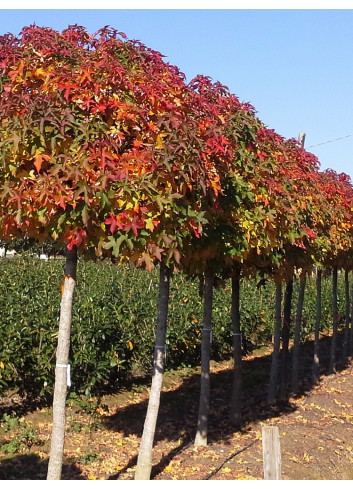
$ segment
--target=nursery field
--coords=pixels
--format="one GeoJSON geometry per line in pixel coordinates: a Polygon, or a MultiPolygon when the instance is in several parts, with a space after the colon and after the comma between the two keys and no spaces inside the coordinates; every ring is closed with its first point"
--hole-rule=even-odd
{"type": "MultiPolygon", "coordinates": [[[[161,479],[262,478],[259,466],[252,470],[250,459],[237,454],[254,453],[252,460],[261,465],[259,450],[259,422],[282,418],[286,427],[304,418],[305,397],[323,389],[323,405],[310,398],[310,407],[318,410],[315,450],[297,451],[305,432],[287,437],[283,428],[284,452],[302,470],[300,474],[284,466],[284,478],[348,478],[343,462],[350,461],[352,445],[348,439],[351,418],[350,389],[341,400],[317,380],[349,370],[353,349],[351,273],[353,269],[353,187],[349,175],[321,169],[318,157],[305,149],[305,132],[288,140],[264,124],[251,104],[243,102],[220,81],[198,74],[188,81],[181,69],[164,61],[164,55],[108,25],[92,33],[76,23],[59,32],[50,27],[26,26],[17,34],[0,35],[0,244],[4,251],[13,250],[21,256],[0,260],[0,323],[1,469],[5,478],[43,478],[47,467],[47,480],[74,479],[161,479]],[[42,260],[34,256],[40,248],[40,254],[61,252],[64,258],[42,260]],[[331,441],[340,458],[331,453],[316,459],[331,441]],[[303,462],[320,467],[326,461],[325,471],[309,472],[303,462]],[[341,411],[329,410],[332,398],[341,411]],[[326,429],[334,439],[320,438],[326,429]],[[237,457],[235,473],[228,463],[237,457]]],[[[332,376],[337,391],[339,376],[332,376]]]]}
{"type": "MultiPolygon", "coordinates": [[[[243,279],[241,290],[241,320],[243,336],[243,375],[242,428],[236,431],[229,421],[232,376],[230,310],[230,286],[226,281],[216,287],[213,314],[214,333],[212,346],[209,442],[207,447],[194,447],[200,384],[200,355],[202,308],[198,282],[185,279],[181,274],[175,274],[172,280],[167,342],[167,366],[156,433],[151,479],[157,480],[190,480],[263,479],[261,429],[264,424],[275,424],[280,428],[283,479],[352,479],[352,387],[351,363],[339,366],[336,374],[328,376],[331,312],[331,279],[323,279],[323,315],[320,348],[321,381],[316,387],[312,382],[313,332],[315,313],[315,278],[308,279],[304,306],[300,371],[301,384],[298,395],[271,407],[266,402],[271,359],[275,292],[271,282],[243,279]]],[[[149,394],[158,286],[157,273],[102,263],[80,263],[74,304],[70,359],[72,366],[72,384],[68,397],[66,441],[62,479],[84,480],[133,479],[149,394]]],[[[63,261],[59,259],[45,261],[23,256],[0,261],[2,280],[0,286],[2,344],[0,417],[0,479],[46,479],[52,420],[51,400],[63,261]]],[[[339,274],[339,298],[340,326],[344,326],[344,278],[339,274]]],[[[340,333],[337,347],[342,343],[340,333]]],[[[298,291],[295,285],[294,302],[298,291]]]]}
{"type": "MultiPolygon", "coordinates": [[[[61,32],[32,25],[15,34],[0,35],[0,136],[1,150],[0,187],[0,245],[21,255],[0,260],[0,329],[1,469],[7,478],[43,478],[47,466],[47,480],[73,479],[228,478],[261,478],[261,470],[252,470],[250,459],[237,457],[237,473],[227,464],[239,454],[259,446],[259,421],[291,418],[285,425],[297,424],[290,414],[305,412],[305,397],[323,388],[324,402],[318,405],[316,452],[321,453],[330,443],[321,434],[327,429],[339,454],[347,441],[345,456],[352,457],[349,436],[351,399],[332,397],[341,412],[330,411],[331,391],[317,381],[348,367],[353,353],[353,337],[350,275],[353,269],[353,189],[349,175],[321,169],[318,157],[304,149],[305,132],[297,140],[284,138],[257,118],[255,106],[240,101],[223,83],[201,74],[188,81],[178,67],[165,62],[161,54],[108,25],[91,34],[82,26],[70,25],[61,32]],[[41,254],[60,250],[65,258],[42,260],[33,256],[41,247],[41,254]],[[167,376],[159,411],[164,372],[167,376]]],[[[325,472],[311,473],[312,477],[335,478],[349,477],[331,453],[313,463],[318,466],[327,458],[325,472]]],[[[300,468],[316,459],[311,449],[301,452],[284,444],[284,451],[300,468]]],[[[309,477],[309,470],[297,474],[285,468],[284,478],[309,477]]],[[[300,436],[287,437],[293,443],[299,443],[300,436]]],[[[259,453],[252,459],[261,464],[259,453]]]]}

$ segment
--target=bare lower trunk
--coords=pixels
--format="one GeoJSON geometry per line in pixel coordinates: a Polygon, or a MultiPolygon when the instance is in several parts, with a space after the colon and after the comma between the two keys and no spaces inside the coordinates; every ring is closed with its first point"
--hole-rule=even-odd
{"type": "Polygon", "coordinates": [[[349,348],[349,353],[351,357],[353,353],[353,287],[352,285],[352,289],[351,308],[351,314],[350,329],[349,348]]]}
{"type": "Polygon", "coordinates": [[[287,282],[285,293],[284,302],[283,326],[282,333],[281,367],[280,380],[280,396],[281,400],[286,400],[287,396],[287,379],[288,357],[289,345],[291,322],[291,313],[293,290],[293,280],[291,277],[287,282]]]}
{"type": "Polygon", "coordinates": [[[205,274],[204,308],[202,336],[201,353],[201,382],[199,408],[197,431],[194,444],[197,446],[207,446],[208,417],[209,409],[210,379],[210,350],[212,329],[211,327],[213,292],[213,273],[208,269],[205,274]]]}
{"type": "Polygon", "coordinates": [[[162,263],[160,269],[159,296],[157,325],[156,328],[156,336],[154,352],[154,359],[152,383],[149,400],[139,452],[135,476],[135,480],[149,480],[151,475],[152,465],[152,452],[156,426],[160,402],[160,398],[162,387],[165,362],[167,317],[168,311],[170,274],[168,268],[162,263]]]}
{"type": "Polygon", "coordinates": [[[56,354],[56,359],[55,380],[53,406],[53,425],[51,439],[51,448],[47,476],[47,480],[60,480],[61,478],[65,436],[65,408],[69,375],[70,374],[68,362],[69,356],[73,295],[75,286],[77,262],[77,251],[75,247],[67,253],[64,282],[62,292],[60,318],[59,326],[58,343],[56,354]]]}
{"type": "Polygon", "coordinates": [[[345,321],[344,338],[342,348],[342,364],[344,365],[347,359],[349,351],[349,336],[350,330],[349,332],[350,318],[350,301],[349,278],[349,271],[345,269],[345,321]]]}
{"type": "Polygon", "coordinates": [[[272,357],[270,376],[269,384],[268,397],[268,403],[273,406],[276,402],[276,396],[279,368],[280,341],[281,337],[281,330],[282,320],[281,313],[282,291],[282,285],[279,281],[276,285],[275,319],[274,342],[272,357]]]}
{"type": "Polygon", "coordinates": [[[241,340],[240,317],[240,279],[238,275],[232,279],[232,299],[231,312],[233,335],[233,357],[234,361],[233,382],[232,392],[231,415],[231,421],[234,426],[239,427],[241,426],[241,410],[242,388],[242,363],[241,340]]]}
{"type": "Polygon", "coordinates": [[[304,303],[306,280],[306,274],[303,270],[300,277],[300,283],[296,314],[294,334],[293,354],[292,375],[292,389],[293,393],[297,393],[299,388],[299,361],[300,339],[301,330],[302,322],[302,315],[304,303]]]}
{"type": "Polygon", "coordinates": [[[333,325],[333,332],[331,341],[330,356],[329,370],[329,374],[336,373],[336,351],[337,341],[338,319],[338,309],[337,290],[338,272],[337,267],[334,267],[333,271],[332,280],[333,278],[332,287],[332,303],[333,325]]]}
{"type": "Polygon", "coordinates": [[[320,366],[319,355],[319,350],[320,328],[321,319],[322,311],[322,270],[317,268],[316,287],[316,308],[315,331],[314,348],[313,371],[313,380],[316,385],[319,379],[319,370],[320,366]]]}

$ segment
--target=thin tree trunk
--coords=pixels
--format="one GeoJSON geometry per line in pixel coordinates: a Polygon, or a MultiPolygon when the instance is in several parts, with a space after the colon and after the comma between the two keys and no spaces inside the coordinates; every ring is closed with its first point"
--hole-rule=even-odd
{"type": "Polygon", "coordinates": [[[289,344],[291,324],[291,310],[292,306],[293,286],[293,277],[287,281],[285,293],[284,302],[283,326],[282,333],[281,367],[280,382],[280,396],[281,400],[286,400],[287,396],[287,378],[288,358],[289,344]]]}
{"type": "Polygon", "coordinates": [[[332,295],[332,302],[333,324],[333,332],[331,342],[330,357],[329,370],[329,374],[336,373],[336,349],[337,341],[338,319],[338,308],[337,291],[338,271],[336,266],[333,270],[332,295]]]}
{"type": "Polygon", "coordinates": [[[166,343],[165,345],[166,335],[169,295],[170,273],[165,264],[161,263],[160,268],[159,297],[154,354],[153,374],[148,406],[144,426],[138,457],[135,475],[135,480],[150,480],[152,465],[152,452],[160,401],[165,363],[166,343]]]}
{"type": "Polygon", "coordinates": [[[207,269],[205,275],[204,308],[202,336],[201,353],[201,382],[199,408],[197,430],[194,444],[197,446],[207,446],[208,417],[209,409],[210,381],[210,351],[212,328],[212,312],[213,290],[213,272],[209,269],[207,269]]]}
{"type": "Polygon", "coordinates": [[[270,405],[274,405],[276,402],[276,395],[278,379],[279,369],[280,344],[281,336],[282,317],[281,316],[282,290],[282,286],[281,282],[276,282],[276,290],[275,313],[275,319],[274,342],[269,383],[268,396],[267,400],[270,405]]]}
{"type": "Polygon", "coordinates": [[[315,329],[314,348],[313,371],[313,380],[316,385],[319,378],[319,370],[320,366],[319,355],[319,350],[320,328],[321,319],[322,311],[322,270],[317,268],[316,285],[316,310],[315,329]]]}
{"type": "Polygon", "coordinates": [[[345,269],[345,322],[344,337],[342,349],[342,365],[344,365],[347,359],[349,350],[349,333],[350,333],[349,329],[350,321],[350,301],[349,278],[349,271],[345,269]]]}
{"type": "Polygon", "coordinates": [[[294,394],[298,393],[299,387],[299,360],[300,342],[300,338],[302,322],[302,316],[304,303],[306,280],[306,272],[302,270],[300,277],[300,282],[298,298],[296,314],[294,333],[293,353],[292,374],[292,390],[294,394]]]}
{"type": "Polygon", "coordinates": [[[352,291],[351,308],[350,327],[350,336],[349,343],[350,341],[349,348],[349,353],[351,357],[353,353],[353,285],[352,287],[352,291]]]}
{"type": "Polygon", "coordinates": [[[238,274],[237,276],[232,278],[232,297],[231,314],[233,334],[233,357],[234,361],[233,382],[232,392],[231,415],[231,421],[234,426],[239,427],[241,426],[241,411],[242,389],[242,363],[241,340],[240,315],[240,278],[238,274]]]}
{"type": "Polygon", "coordinates": [[[77,248],[73,246],[72,250],[68,250],[66,260],[64,282],[62,291],[58,341],[56,357],[55,382],[53,404],[53,425],[51,439],[51,448],[47,476],[47,480],[60,480],[61,478],[65,436],[65,421],[66,415],[65,408],[69,375],[69,364],[68,366],[70,343],[70,335],[72,316],[72,304],[76,278],[77,262],[77,248]]]}

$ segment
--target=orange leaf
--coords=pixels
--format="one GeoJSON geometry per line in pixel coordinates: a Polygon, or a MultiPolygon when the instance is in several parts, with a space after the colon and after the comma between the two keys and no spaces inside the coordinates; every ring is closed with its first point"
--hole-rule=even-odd
{"type": "Polygon", "coordinates": [[[40,153],[39,155],[37,155],[34,161],[34,165],[38,173],[40,172],[42,165],[43,157],[40,153]]]}
{"type": "Polygon", "coordinates": [[[34,161],[34,165],[37,170],[38,174],[40,172],[42,165],[43,161],[47,161],[50,160],[50,156],[49,155],[41,154],[37,154],[34,161]]]}

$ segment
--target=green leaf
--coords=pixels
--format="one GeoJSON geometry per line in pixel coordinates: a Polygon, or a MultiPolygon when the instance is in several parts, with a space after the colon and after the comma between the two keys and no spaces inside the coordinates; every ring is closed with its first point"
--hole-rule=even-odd
{"type": "Polygon", "coordinates": [[[82,220],[84,225],[86,226],[88,225],[89,217],[88,209],[87,205],[84,205],[82,212],[82,220]]]}

